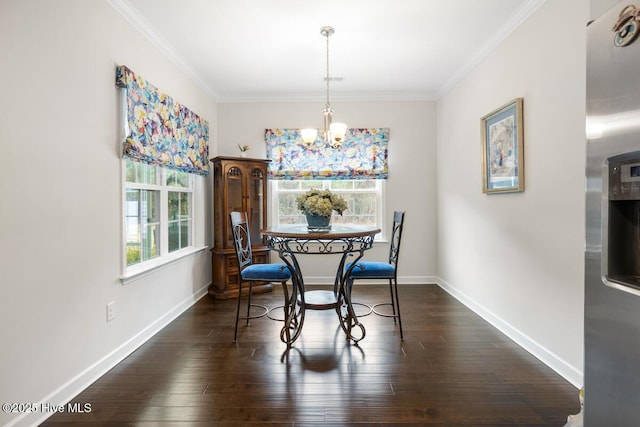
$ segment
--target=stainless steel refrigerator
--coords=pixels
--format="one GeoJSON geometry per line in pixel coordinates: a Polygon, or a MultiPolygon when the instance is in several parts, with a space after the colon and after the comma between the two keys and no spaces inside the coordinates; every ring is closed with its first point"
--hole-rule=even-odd
{"type": "Polygon", "coordinates": [[[584,425],[588,427],[640,426],[640,35],[640,2],[624,1],[587,26],[587,130],[586,201],[585,292],[585,312],[584,425]]]}

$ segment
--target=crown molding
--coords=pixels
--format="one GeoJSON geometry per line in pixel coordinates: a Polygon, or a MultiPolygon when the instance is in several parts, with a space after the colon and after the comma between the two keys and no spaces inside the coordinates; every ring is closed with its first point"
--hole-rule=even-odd
{"type": "MultiPolygon", "coordinates": [[[[435,101],[439,98],[433,94],[428,93],[404,92],[370,92],[366,93],[345,93],[338,95],[331,95],[332,102],[364,102],[387,101],[435,101]]],[[[326,102],[326,95],[298,93],[283,93],[276,95],[252,95],[240,97],[232,96],[227,97],[221,96],[217,99],[217,103],[267,103],[271,102],[275,103],[280,102],[326,102]]]]}
{"type": "Polygon", "coordinates": [[[440,98],[450,90],[469,73],[488,55],[494,50],[517,28],[542,6],[547,0],[529,0],[524,4],[510,17],[496,34],[482,47],[478,50],[468,63],[464,66],[447,82],[437,92],[437,98],[440,98]]]}
{"type": "Polygon", "coordinates": [[[191,79],[208,95],[215,100],[217,100],[217,95],[204,81],[188,64],[172,45],[157,32],[148,21],[141,16],[137,10],[130,6],[126,0],[105,0],[136,29],[144,36],[172,62],[191,79]]]}
{"type": "MultiPolygon", "coordinates": [[[[321,100],[319,96],[311,94],[303,94],[285,93],[274,96],[256,94],[243,97],[232,97],[218,96],[188,64],[172,45],[157,32],[148,21],[141,16],[126,0],[105,0],[136,29],[141,33],[172,62],[189,77],[208,95],[216,102],[223,103],[278,102],[309,102],[321,100]]],[[[333,97],[335,101],[436,101],[450,90],[469,73],[489,54],[494,50],[517,28],[544,4],[547,0],[527,0],[509,19],[494,36],[482,47],[473,56],[458,72],[435,93],[408,93],[404,92],[394,93],[347,93],[339,95],[333,97]]]]}

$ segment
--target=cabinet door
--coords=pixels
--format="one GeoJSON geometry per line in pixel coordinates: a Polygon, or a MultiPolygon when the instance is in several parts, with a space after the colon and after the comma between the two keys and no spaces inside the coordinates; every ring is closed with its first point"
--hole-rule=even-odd
{"type": "Polygon", "coordinates": [[[260,230],[266,227],[265,221],[266,197],[265,191],[266,187],[266,182],[265,171],[263,167],[251,166],[247,178],[247,197],[248,203],[247,210],[249,217],[250,235],[252,244],[264,244],[263,238],[260,230]]]}
{"type": "Polygon", "coordinates": [[[224,220],[226,221],[224,229],[227,229],[227,247],[233,247],[233,237],[231,228],[229,222],[229,216],[230,212],[235,211],[244,212],[246,208],[244,201],[245,201],[243,180],[244,176],[244,169],[236,165],[231,165],[226,172],[226,195],[224,220]]]}
{"type": "MultiPolygon", "coordinates": [[[[268,263],[270,259],[270,254],[261,235],[260,230],[266,226],[267,220],[266,204],[267,200],[267,161],[260,159],[248,159],[220,156],[211,160],[214,165],[214,239],[215,244],[212,250],[212,284],[209,291],[216,299],[234,298],[238,296],[238,269],[229,217],[229,213],[233,211],[247,212],[250,225],[250,235],[252,242],[254,263],[268,263]]],[[[272,291],[273,286],[271,283],[253,284],[253,293],[272,291]]]]}

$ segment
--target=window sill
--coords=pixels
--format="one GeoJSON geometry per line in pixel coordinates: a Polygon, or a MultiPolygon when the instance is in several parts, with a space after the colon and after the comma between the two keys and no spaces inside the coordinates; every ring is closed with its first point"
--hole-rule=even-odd
{"type": "Polygon", "coordinates": [[[160,259],[157,259],[146,262],[141,265],[129,268],[120,278],[122,285],[126,285],[130,283],[145,277],[164,267],[180,260],[186,257],[194,255],[207,249],[207,247],[191,247],[175,253],[173,253],[160,259]]]}

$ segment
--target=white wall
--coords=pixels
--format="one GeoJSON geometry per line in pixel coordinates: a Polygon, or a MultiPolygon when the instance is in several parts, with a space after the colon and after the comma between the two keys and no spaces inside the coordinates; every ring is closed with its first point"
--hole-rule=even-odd
{"type": "Polygon", "coordinates": [[[437,188],[438,224],[438,272],[443,286],[575,384],[580,386],[583,370],[583,297],[585,110],[585,28],[588,17],[587,2],[548,1],[438,102],[437,188]],[[482,193],[480,117],[517,97],[524,97],[525,193],[486,195],[482,193]]]}
{"type": "MultiPolygon", "coordinates": [[[[64,403],[138,344],[203,294],[210,279],[210,255],[207,250],[183,259],[125,286],[121,285],[121,172],[118,91],[114,84],[115,66],[123,63],[209,121],[213,140],[215,133],[216,104],[180,70],[126,22],[106,1],[69,0],[53,2],[46,0],[3,0],[0,4],[0,97],[0,137],[3,165],[0,169],[1,218],[0,225],[0,287],[0,402],[64,403]],[[115,302],[116,319],[106,323],[106,303],[115,302]]],[[[209,198],[198,199],[200,217],[199,245],[208,245],[209,198]]],[[[20,414],[0,412],[0,425],[13,424],[20,414]]],[[[25,425],[35,423],[44,414],[32,414],[18,423],[25,425]]],[[[210,193],[210,179],[200,179],[201,195],[210,193]]]]}
{"type": "MultiPolygon", "coordinates": [[[[255,157],[264,157],[264,128],[320,125],[322,102],[216,104],[104,1],[3,0],[0,4],[0,95],[0,140],[4,162],[0,172],[0,287],[0,401],[5,402],[64,402],[202,294],[210,280],[210,254],[206,250],[123,287],[118,279],[121,267],[121,198],[117,91],[113,83],[115,65],[125,64],[208,120],[211,126],[212,154],[237,155],[236,143],[250,144],[255,157]],[[106,323],[105,305],[112,300],[116,302],[116,320],[106,323]]],[[[408,210],[401,263],[401,283],[424,283],[439,275],[441,284],[575,383],[582,381],[582,343],[584,188],[584,28],[588,13],[585,2],[548,2],[438,102],[335,102],[336,118],[354,127],[391,127],[390,158],[386,218],[396,209],[408,210]],[[523,194],[482,195],[481,190],[480,116],[520,95],[525,101],[526,190],[523,194]]],[[[305,273],[321,282],[330,279],[330,260],[304,264],[305,273]]],[[[210,244],[210,197],[199,200],[205,223],[199,237],[204,245],[210,244]]],[[[387,245],[378,245],[368,256],[386,258],[387,245]]],[[[16,414],[0,413],[0,424],[14,423],[16,414]]],[[[205,196],[211,191],[210,177],[202,182],[205,196]]],[[[25,425],[40,418],[37,414],[20,420],[25,425]]]]}
{"type": "Polygon", "coordinates": [[[596,19],[612,8],[618,4],[622,6],[628,4],[632,4],[634,3],[624,1],[614,0],[589,0],[590,8],[590,19],[596,19]]]}
{"type": "MultiPolygon", "coordinates": [[[[436,230],[435,203],[435,140],[436,136],[435,103],[426,101],[380,101],[376,102],[333,102],[335,120],[346,122],[349,127],[390,127],[389,158],[389,177],[387,181],[386,213],[385,218],[390,221],[394,210],[406,210],[405,226],[399,268],[399,283],[433,283],[436,272],[436,250],[435,246],[436,230]]],[[[223,103],[218,105],[218,120],[219,124],[217,147],[220,155],[238,155],[237,143],[251,145],[250,157],[266,158],[264,132],[265,128],[299,128],[311,126],[321,126],[323,102],[223,103]]],[[[332,283],[337,262],[333,257],[321,257],[314,256],[300,260],[308,283],[332,283]]],[[[388,255],[388,244],[379,243],[365,255],[370,259],[386,259],[388,255]]]]}

